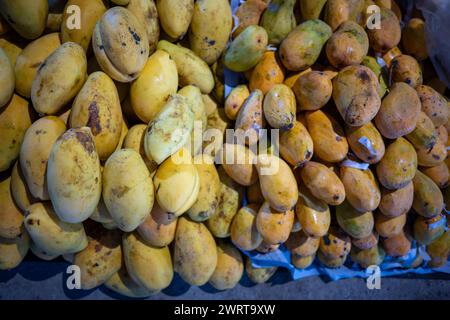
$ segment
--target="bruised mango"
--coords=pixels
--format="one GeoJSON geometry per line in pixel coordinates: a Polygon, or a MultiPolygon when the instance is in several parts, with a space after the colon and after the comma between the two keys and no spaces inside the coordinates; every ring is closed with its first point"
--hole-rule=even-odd
{"type": "Polygon", "coordinates": [[[310,134],[306,128],[300,121],[294,120],[292,128],[289,130],[285,130],[280,132],[279,141],[279,145],[281,157],[293,167],[299,167],[304,163],[312,158],[314,150],[314,146],[313,141],[310,134]]]}
{"type": "Polygon", "coordinates": [[[249,82],[249,89],[252,91],[256,89],[261,90],[264,95],[268,93],[274,86],[278,84],[282,84],[284,80],[284,69],[275,52],[271,51],[266,51],[261,59],[258,63],[254,68],[251,74],[249,82]]]}
{"type": "Polygon", "coordinates": [[[434,123],[432,121],[425,113],[421,111],[415,128],[412,132],[405,136],[416,148],[424,148],[429,150],[435,145],[437,138],[437,132],[435,129],[434,123]]]}
{"type": "Polygon", "coordinates": [[[236,120],[238,114],[244,103],[250,94],[249,90],[247,85],[239,85],[232,89],[225,101],[224,110],[227,117],[231,120],[236,120]]]}
{"type": "Polygon", "coordinates": [[[245,143],[249,145],[254,145],[258,141],[261,136],[263,132],[262,130],[265,126],[265,118],[263,114],[263,99],[264,97],[262,93],[259,89],[255,89],[257,90],[252,91],[240,109],[236,119],[235,126],[235,130],[237,135],[243,135],[247,138],[245,143]]]}
{"type": "Polygon", "coordinates": [[[264,115],[266,119],[270,126],[276,129],[291,129],[295,120],[296,110],[296,103],[295,96],[291,89],[287,86],[283,84],[277,84],[267,93],[264,99],[263,107],[264,115]]]}
{"type": "Polygon", "coordinates": [[[245,28],[251,25],[258,25],[262,14],[267,7],[267,2],[264,0],[248,0],[239,6],[235,14],[238,19],[239,23],[235,29],[233,33],[234,38],[238,36],[245,28]]]}
{"type": "Polygon", "coordinates": [[[450,113],[448,104],[445,98],[438,92],[432,88],[428,86],[424,85],[419,85],[415,88],[420,99],[422,106],[422,111],[426,113],[433,122],[436,127],[446,124],[448,120],[450,113]]]}

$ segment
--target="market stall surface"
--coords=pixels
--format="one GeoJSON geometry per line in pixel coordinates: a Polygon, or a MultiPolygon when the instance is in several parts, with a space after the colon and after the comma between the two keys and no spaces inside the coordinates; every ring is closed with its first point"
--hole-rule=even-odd
{"type": "MultiPolygon", "coordinates": [[[[289,273],[285,270],[279,270],[266,284],[254,285],[245,275],[233,290],[219,291],[207,284],[201,287],[193,287],[187,284],[176,275],[171,285],[160,293],[148,299],[289,299],[450,299],[450,274],[435,274],[426,276],[408,275],[392,278],[381,278],[381,289],[368,289],[364,279],[349,279],[330,282],[326,278],[314,276],[297,281],[292,281],[289,273]]],[[[10,271],[0,271],[0,299],[127,299],[103,287],[90,291],[76,290],[69,290],[66,285],[68,275],[66,271],[69,264],[59,259],[50,263],[30,257],[17,268],[10,271]]]]}

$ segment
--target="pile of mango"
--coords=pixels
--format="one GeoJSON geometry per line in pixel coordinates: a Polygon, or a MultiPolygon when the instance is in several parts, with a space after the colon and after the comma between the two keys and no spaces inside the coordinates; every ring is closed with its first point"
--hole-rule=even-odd
{"type": "MultiPolygon", "coordinates": [[[[246,0],[234,11],[228,0],[56,0],[1,0],[0,11],[0,270],[16,268],[30,251],[44,261],[62,257],[80,268],[82,290],[104,285],[115,292],[132,297],[146,297],[171,285],[175,271],[190,285],[199,286],[209,283],[219,290],[234,288],[245,272],[256,283],[266,282],[277,268],[255,268],[240,250],[268,253],[284,245],[290,251],[292,264],[303,270],[316,260],[330,269],[342,266],[349,257],[363,268],[381,263],[386,256],[401,257],[409,252],[414,241],[427,248],[428,266],[437,267],[447,263],[450,244],[446,206],[450,204],[448,148],[449,144],[450,116],[445,84],[438,80],[429,60],[425,40],[425,22],[417,11],[402,29],[402,13],[394,0],[246,0]],[[279,156],[274,145],[252,151],[261,141],[264,129],[279,129],[279,156]],[[225,69],[241,73],[243,81],[225,94],[225,69]],[[227,128],[242,129],[248,138],[242,145],[223,139],[227,128]],[[220,139],[194,139],[195,126],[220,132],[220,139]],[[378,5],[381,29],[367,27],[370,5],[378,5]],[[214,159],[236,156],[247,162],[217,164],[214,159]],[[265,170],[273,164],[279,169],[268,175],[265,170]],[[217,152],[211,152],[218,143],[222,148],[217,152]]],[[[409,267],[422,265],[422,254],[409,267]]]]}

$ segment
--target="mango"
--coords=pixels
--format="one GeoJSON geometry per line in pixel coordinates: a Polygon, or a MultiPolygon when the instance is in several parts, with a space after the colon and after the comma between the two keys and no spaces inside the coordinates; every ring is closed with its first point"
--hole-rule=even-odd
{"type": "Polygon", "coordinates": [[[284,80],[284,68],[275,52],[271,51],[265,51],[261,59],[258,63],[254,68],[251,74],[249,82],[249,89],[252,91],[256,89],[261,90],[264,95],[268,93],[274,86],[278,84],[282,84],[284,80]]]}
{"type": "MultiPolygon", "coordinates": [[[[172,60],[175,62],[179,79],[179,85],[182,86],[192,85],[196,86],[201,90],[203,94],[208,94],[214,89],[214,78],[211,70],[206,62],[205,62],[191,50],[178,45],[173,44],[162,39],[158,44],[157,49],[167,52],[172,60]]],[[[174,19],[172,15],[170,19],[174,19]]]]}
{"type": "Polygon", "coordinates": [[[150,174],[144,162],[139,154],[135,151],[131,149],[121,149],[112,154],[105,164],[103,175],[103,197],[105,204],[113,219],[121,230],[128,232],[135,230],[148,216],[154,204],[154,188],[150,174]]]}
{"type": "Polygon", "coordinates": [[[414,88],[419,85],[423,83],[422,71],[416,59],[408,55],[402,54],[393,59],[390,66],[390,75],[394,82],[404,82],[414,88]]]}
{"type": "Polygon", "coordinates": [[[33,106],[38,113],[45,114],[55,114],[75,96],[82,87],[86,79],[87,62],[85,52],[81,46],[73,42],[66,42],[49,55],[40,66],[32,83],[31,92],[31,98],[33,106]]]}
{"type": "Polygon", "coordinates": [[[299,167],[312,158],[314,151],[314,144],[312,138],[306,127],[300,122],[294,119],[293,123],[293,127],[289,130],[281,131],[279,137],[279,146],[281,157],[289,164],[295,168],[299,167]]]}
{"type": "Polygon", "coordinates": [[[247,27],[251,25],[258,25],[262,14],[267,7],[268,3],[264,0],[248,0],[240,5],[237,10],[235,14],[238,20],[239,24],[235,29],[233,33],[233,37],[235,38],[247,27]]]}
{"type": "Polygon", "coordinates": [[[20,165],[31,194],[36,198],[42,200],[50,200],[46,178],[47,164],[51,151],[53,145],[60,135],[66,131],[66,127],[63,121],[57,117],[53,116],[47,116],[39,119],[32,124],[26,132],[20,150],[20,165]]]}
{"type": "Polygon", "coordinates": [[[265,202],[260,208],[256,218],[256,226],[263,239],[265,243],[272,244],[274,245],[284,243],[288,238],[290,234],[293,224],[294,220],[294,210],[289,210],[282,212],[280,212],[271,208],[269,203],[265,202]]]}
{"type": "Polygon", "coordinates": [[[341,258],[344,262],[346,257],[350,252],[351,248],[351,241],[349,236],[345,233],[338,227],[333,226],[329,231],[328,234],[320,238],[319,251],[320,254],[327,259],[337,259],[341,258]]]}
{"type": "Polygon", "coordinates": [[[242,277],[244,271],[244,267],[243,260],[242,256],[238,249],[231,244],[220,239],[217,244],[217,263],[216,268],[209,281],[212,286],[218,290],[222,290],[231,289],[236,286],[242,277]]]}
{"type": "Polygon", "coordinates": [[[420,99],[422,107],[422,111],[426,113],[429,118],[433,121],[435,127],[446,124],[448,120],[450,113],[447,101],[442,95],[431,87],[424,85],[419,85],[415,88],[420,99]]]}
{"type": "Polygon", "coordinates": [[[268,36],[266,30],[262,27],[255,25],[249,26],[233,40],[224,55],[223,60],[224,65],[229,69],[235,72],[243,72],[255,67],[262,58],[268,43],[268,36]]]}
{"type": "Polygon", "coordinates": [[[249,257],[246,258],[245,269],[246,273],[250,280],[254,283],[259,284],[267,282],[270,278],[274,275],[278,268],[276,267],[254,267],[249,257]]]}
{"type": "Polygon", "coordinates": [[[173,274],[174,270],[170,253],[168,247],[158,248],[150,246],[144,243],[141,237],[135,233],[127,233],[123,235],[122,241],[123,253],[126,268],[130,276],[138,285],[151,292],[158,291],[163,289],[169,286],[173,278],[173,274]]]}
{"type": "Polygon", "coordinates": [[[296,108],[296,103],[295,96],[291,89],[287,86],[283,84],[277,84],[267,93],[264,99],[263,107],[264,115],[266,119],[270,126],[276,129],[286,130],[292,128],[293,124],[295,120],[296,108]]]}
{"type": "Polygon", "coordinates": [[[361,212],[373,211],[379,206],[381,198],[381,194],[376,180],[371,170],[370,169],[364,170],[344,166],[340,168],[340,178],[345,188],[346,194],[346,198],[353,208],[361,212]]]}
{"type": "Polygon", "coordinates": [[[440,214],[431,218],[427,218],[423,216],[417,216],[414,222],[413,227],[413,231],[415,240],[420,244],[425,245],[429,245],[437,239],[441,237],[445,232],[446,224],[446,220],[444,214],[440,214]]]}
{"type": "Polygon", "coordinates": [[[19,161],[16,161],[12,170],[11,175],[11,180],[10,184],[11,194],[14,201],[20,209],[24,212],[32,203],[36,202],[36,200],[32,195],[29,190],[27,186],[26,181],[21,168],[19,161]]]}
{"type": "Polygon", "coordinates": [[[218,262],[218,255],[215,240],[209,231],[202,223],[193,221],[186,217],[179,218],[175,239],[173,257],[175,271],[180,275],[182,279],[191,285],[200,286],[206,283],[214,273],[218,262]]]}
{"type": "Polygon", "coordinates": [[[247,85],[239,85],[233,88],[225,100],[224,111],[227,117],[231,120],[236,120],[238,114],[244,103],[250,94],[249,90],[247,85]]]}
{"type": "Polygon", "coordinates": [[[371,211],[362,212],[357,210],[347,201],[346,201],[336,207],[336,215],[337,221],[340,227],[348,234],[353,238],[361,239],[369,236],[372,232],[374,225],[374,219],[373,215],[371,211]]]}
{"type": "Polygon", "coordinates": [[[256,156],[250,149],[245,146],[237,144],[229,144],[227,143],[223,145],[222,152],[222,166],[225,172],[235,181],[240,184],[244,186],[249,186],[257,181],[258,177],[257,171],[254,165],[256,162],[256,156]]]}
{"type": "Polygon", "coordinates": [[[403,231],[398,234],[388,238],[382,240],[382,245],[387,255],[394,257],[401,257],[407,255],[411,248],[411,238],[407,236],[405,232],[404,233],[403,231]]]}
{"type": "Polygon", "coordinates": [[[417,171],[417,154],[413,147],[408,141],[403,138],[399,138],[389,145],[386,150],[385,155],[376,167],[376,172],[380,183],[386,188],[391,190],[405,187],[414,177],[417,171]]]}
{"type": "Polygon", "coordinates": [[[0,238],[0,270],[9,270],[19,266],[27,254],[29,249],[30,243],[30,239],[27,233],[24,231],[21,235],[13,239],[0,238]]]}
{"type": "Polygon", "coordinates": [[[7,55],[4,50],[0,47],[0,103],[0,108],[6,105],[12,96],[14,91],[15,76],[13,66],[7,55]]]}
{"type": "Polygon", "coordinates": [[[345,129],[348,143],[351,149],[355,154],[358,158],[367,163],[372,164],[378,163],[383,157],[385,153],[385,145],[382,137],[380,133],[372,122],[368,122],[362,126],[357,127],[349,126],[347,125],[345,129]]]}
{"type": "Polygon", "coordinates": [[[280,57],[284,65],[288,70],[295,71],[300,71],[306,69],[315,63],[318,58],[321,51],[327,40],[331,37],[332,33],[331,28],[324,22],[315,18],[302,23],[293,29],[281,43],[279,50],[280,57]]]}
{"type": "Polygon", "coordinates": [[[413,182],[411,181],[403,187],[398,189],[392,190],[387,189],[382,186],[381,193],[381,199],[379,209],[385,216],[390,217],[395,217],[407,213],[411,209],[413,201],[414,195],[414,191],[413,182]]]}
{"type": "Polygon", "coordinates": [[[292,86],[292,89],[296,97],[298,109],[300,111],[313,111],[319,109],[327,104],[331,97],[333,88],[331,79],[326,73],[319,71],[311,71],[299,76],[292,86]]]}
{"type": "Polygon", "coordinates": [[[300,170],[300,176],[302,180],[312,194],[314,196],[330,205],[338,205],[344,201],[346,195],[344,186],[336,174],[330,169],[321,163],[309,161],[300,170]]]}
{"type": "Polygon", "coordinates": [[[364,6],[364,0],[328,0],[327,4],[325,8],[324,20],[331,28],[334,32],[344,21],[350,21],[359,22],[360,16],[363,10],[364,6]]]}
{"type": "Polygon", "coordinates": [[[264,12],[262,16],[260,24],[267,31],[268,35],[269,43],[272,44],[277,45],[283,41],[291,30],[296,27],[296,21],[294,13],[294,5],[296,4],[296,0],[274,0],[270,2],[267,8],[264,12]]]}
{"type": "Polygon", "coordinates": [[[299,256],[303,256],[303,257],[312,255],[316,253],[319,247],[320,238],[311,237],[303,231],[301,229],[300,231],[291,233],[288,239],[285,244],[287,248],[291,253],[299,256]]]}
{"type": "Polygon", "coordinates": [[[7,105],[0,109],[0,134],[2,138],[0,144],[0,172],[8,169],[14,160],[18,157],[28,129],[32,124],[34,116],[32,109],[28,102],[18,95],[14,94],[7,105]]]}
{"type": "Polygon", "coordinates": [[[428,52],[426,43],[425,32],[425,22],[420,18],[413,18],[408,21],[407,25],[403,28],[402,33],[402,43],[403,49],[405,53],[414,57],[419,61],[425,60],[428,56],[428,52]]]}
{"type": "Polygon", "coordinates": [[[414,198],[412,206],[417,213],[422,216],[426,218],[430,218],[435,216],[441,213],[444,207],[444,202],[442,193],[437,185],[427,176],[420,171],[417,171],[415,176],[413,180],[414,188],[414,198]]]}
{"type": "Polygon", "coordinates": [[[156,201],[148,217],[141,223],[137,229],[137,231],[144,241],[150,245],[156,247],[163,247],[167,246],[174,240],[177,223],[177,218],[172,216],[167,212],[161,209],[161,208],[156,201]]]}
{"type": "Polygon", "coordinates": [[[343,68],[333,80],[333,97],[335,104],[346,124],[350,126],[361,126],[372,120],[377,114],[380,109],[381,103],[381,99],[379,95],[379,85],[378,78],[372,70],[364,66],[358,65],[354,65],[343,68]]]}
{"type": "Polygon", "coordinates": [[[412,132],[404,137],[413,144],[417,148],[432,149],[436,143],[437,137],[437,132],[435,128],[434,124],[430,118],[422,110],[419,115],[417,123],[415,128],[412,132]]]}
{"type": "MultiPolygon", "coordinates": [[[[311,193],[305,186],[300,186],[299,198],[295,208],[296,216],[301,226],[303,232],[310,237],[319,238],[325,235],[328,231],[331,221],[331,216],[329,207],[325,202],[314,197],[311,193]]],[[[309,255],[313,253],[307,254],[297,253],[304,255],[309,255]]]]}
{"type": "Polygon", "coordinates": [[[262,236],[259,232],[257,226],[257,217],[259,206],[255,204],[250,204],[240,208],[234,217],[231,226],[231,234],[230,232],[231,240],[234,245],[242,250],[250,251],[255,249],[261,244],[263,240],[262,236]]]}
{"type": "Polygon", "coordinates": [[[230,4],[228,0],[201,0],[195,2],[193,15],[189,35],[190,48],[203,60],[210,65],[217,61],[226,47],[231,33],[233,21],[230,4]]]}
{"type": "Polygon", "coordinates": [[[353,261],[359,264],[361,268],[365,269],[373,265],[379,265],[383,262],[385,255],[385,251],[379,246],[375,246],[369,249],[363,250],[353,247],[351,251],[351,257],[353,261]]]}
{"type": "Polygon", "coordinates": [[[34,243],[48,255],[59,255],[78,252],[84,249],[88,244],[88,240],[82,223],[67,223],[60,220],[59,219],[49,202],[32,204],[27,210],[24,223],[25,227],[34,243]]]}
{"type": "Polygon", "coordinates": [[[371,48],[377,52],[384,53],[397,46],[401,39],[401,30],[400,23],[395,13],[387,8],[382,7],[380,11],[381,18],[380,23],[380,28],[372,28],[367,31],[371,48]]]}
{"type": "Polygon", "coordinates": [[[159,18],[161,26],[167,35],[174,39],[178,39],[183,38],[187,31],[191,22],[194,11],[194,0],[167,0],[169,1],[161,0],[157,0],[157,6],[159,18]]]}
{"type": "Polygon", "coordinates": [[[156,50],[156,46],[159,39],[160,33],[160,29],[159,22],[161,18],[154,0],[130,0],[126,7],[136,18],[144,27],[146,31],[149,44],[149,53],[152,54],[156,50]]]}
{"type": "Polygon", "coordinates": [[[375,216],[375,228],[378,234],[382,237],[388,238],[397,235],[401,233],[406,223],[407,213],[394,217],[387,217],[379,212],[375,216]]]}

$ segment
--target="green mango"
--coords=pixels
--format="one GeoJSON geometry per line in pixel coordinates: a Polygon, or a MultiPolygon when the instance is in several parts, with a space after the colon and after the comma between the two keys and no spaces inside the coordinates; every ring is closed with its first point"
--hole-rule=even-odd
{"type": "Polygon", "coordinates": [[[267,31],[269,39],[270,44],[278,45],[288,34],[296,25],[296,21],[294,13],[294,6],[297,0],[273,0],[265,11],[262,17],[261,22],[261,26],[267,31]]]}
{"type": "Polygon", "coordinates": [[[363,65],[369,68],[374,72],[377,77],[379,81],[380,86],[379,89],[379,94],[381,98],[384,96],[387,91],[387,85],[385,80],[385,76],[382,70],[382,67],[380,66],[375,58],[370,56],[366,56],[363,58],[362,65],[363,65]]]}
{"type": "Polygon", "coordinates": [[[353,246],[350,254],[353,261],[357,263],[363,268],[365,269],[372,265],[380,265],[383,261],[385,257],[385,251],[379,246],[373,246],[372,248],[364,250],[358,249],[357,247],[353,246]]]}
{"type": "Polygon", "coordinates": [[[357,239],[361,239],[369,236],[372,232],[374,225],[374,220],[373,213],[369,211],[363,213],[358,211],[350,205],[349,201],[345,201],[336,207],[336,215],[337,221],[340,227],[348,234],[352,237],[357,239]]]}
{"type": "Polygon", "coordinates": [[[298,71],[305,70],[316,62],[321,52],[323,47],[332,34],[331,28],[323,21],[317,19],[313,20],[309,20],[302,23],[289,32],[286,38],[281,43],[279,50],[280,57],[285,67],[291,71],[298,71]]]}
{"type": "Polygon", "coordinates": [[[248,27],[234,39],[225,53],[223,61],[225,66],[229,69],[236,72],[243,72],[248,70],[255,66],[261,59],[266,49],[268,42],[268,34],[264,28],[256,25],[252,25],[248,27]]]}

